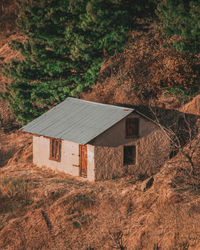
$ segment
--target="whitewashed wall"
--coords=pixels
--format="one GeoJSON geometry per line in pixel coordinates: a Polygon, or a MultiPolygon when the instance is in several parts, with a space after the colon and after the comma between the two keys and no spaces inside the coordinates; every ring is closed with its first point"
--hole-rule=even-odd
{"type": "MultiPolygon", "coordinates": [[[[42,136],[33,136],[33,163],[40,167],[45,166],[52,169],[52,170],[61,171],[74,176],[79,176],[79,144],[72,142],[64,140],[62,140],[61,151],[61,161],[59,162],[53,160],[49,160],[50,152],[50,139],[42,136]]],[[[94,181],[94,147],[90,145],[87,145],[88,161],[87,174],[88,178],[87,179],[91,181],[94,181]]]]}
{"type": "Polygon", "coordinates": [[[95,181],[95,168],[94,153],[94,146],[88,144],[87,147],[87,179],[91,181],[95,181]]]}

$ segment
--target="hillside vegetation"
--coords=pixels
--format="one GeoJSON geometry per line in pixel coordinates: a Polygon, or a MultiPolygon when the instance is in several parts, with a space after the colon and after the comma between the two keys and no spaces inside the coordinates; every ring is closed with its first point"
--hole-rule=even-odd
{"type": "Polygon", "coordinates": [[[162,95],[173,95],[178,97],[180,101],[185,101],[199,92],[199,39],[199,28],[200,18],[199,13],[200,3],[191,0],[183,1],[159,0],[137,1],[122,0],[96,1],[90,0],[84,1],[80,0],[62,1],[47,0],[37,1],[24,0],[16,2],[17,10],[17,31],[23,38],[14,37],[10,42],[10,48],[22,55],[9,62],[5,61],[2,71],[4,78],[9,79],[5,83],[5,91],[1,92],[1,97],[8,101],[11,111],[19,122],[26,123],[69,96],[79,96],[89,91],[94,84],[99,91],[98,95],[102,95],[102,101],[106,100],[110,102],[113,96],[123,94],[132,100],[132,104],[143,103],[148,103],[150,99],[156,100],[162,95]]]}
{"type": "MultiPolygon", "coordinates": [[[[88,183],[61,173],[57,173],[44,168],[39,168],[32,164],[32,147],[31,138],[18,131],[17,135],[12,133],[0,143],[2,147],[7,143],[19,150],[15,153],[11,151],[12,156],[6,165],[0,171],[0,249],[115,249],[199,249],[200,235],[199,219],[200,197],[199,181],[200,138],[198,137],[192,142],[196,147],[193,159],[195,170],[195,175],[191,175],[191,166],[187,159],[180,153],[166,163],[160,172],[151,177],[151,181],[144,180],[143,176],[129,176],[113,180],[88,183]],[[20,146],[19,141],[24,144],[20,146]]],[[[183,149],[187,152],[188,146],[183,149]]]]}
{"type": "Polygon", "coordinates": [[[165,249],[196,250],[200,249],[200,184],[200,137],[199,132],[200,100],[199,90],[200,58],[199,45],[200,5],[199,1],[165,0],[132,1],[126,0],[105,0],[100,1],[86,0],[71,0],[67,1],[49,0],[3,0],[0,4],[0,67],[2,71],[0,78],[1,99],[0,104],[1,123],[0,138],[0,249],[65,249],[96,250],[103,249],[151,250],[165,249]],[[16,127],[33,119],[70,95],[89,100],[114,104],[135,105],[139,108],[151,107],[152,112],[160,110],[156,118],[160,118],[165,126],[176,121],[177,115],[187,113],[195,118],[196,126],[186,120],[184,129],[189,137],[186,145],[179,145],[181,136],[174,141],[175,153],[154,176],[141,175],[91,183],[43,168],[36,167],[32,162],[32,139],[30,135],[17,131],[16,127]],[[195,136],[190,135],[195,128],[195,136]]]}

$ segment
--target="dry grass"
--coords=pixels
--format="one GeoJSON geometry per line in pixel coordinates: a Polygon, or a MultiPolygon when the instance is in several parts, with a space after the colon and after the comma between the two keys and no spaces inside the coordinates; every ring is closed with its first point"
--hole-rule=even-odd
{"type": "Polygon", "coordinates": [[[163,37],[156,23],[153,23],[146,27],[147,31],[134,31],[126,49],[123,53],[114,55],[105,61],[102,67],[97,84],[90,90],[88,92],[81,95],[82,98],[94,101],[110,103],[119,103],[135,105],[148,104],[149,100],[153,98],[153,103],[162,107],[169,108],[175,108],[180,107],[183,102],[187,99],[184,93],[178,88],[185,87],[185,90],[199,87],[199,55],[194,56],[178,53],[175,50],[162,45],[166,45],[171,42],[167,40],[163,37]],[[170,89],[173,87],[177,87],[175,95],[172,89],[169,94],[165,89],[168,88],[170,89]]]}
{"type": "Polygon", "coordinates": [[[1,202],[0,217],[0,249],[7,249],[129,249],[190,249],[198,249],[200,239],[199,212],[200,200],[199,195],[187,191],[179,192],[172,184],[174,178],[178,175],[179,164],[169,162],[154,178],[153,186],[145,192],[141,191],[143,181],[137,181],[131,176],[116,180],[104,181],[95,183],[81,182],[78,178],[74,178],[62,173],[56,173],[46,168],[38,168],[30,162],[31,146],[27,141],[27,146],[18,150],[7,166],[2,168],[0,174],[0,198],[1,202]]]}
{"type": "MultiPolygon", "coordinates": [[[[200,202],[199,193],[187,188],[185,182],[173,183],[182,175],[187,182],[189,177],[184,175],[184,171],[180,171],[181,158],[177,155],[172,159],[155,175],[152,187],[142,192],[143,181],[131,176],[115,180],[103,181],[95,183],[81,182],[78,178],[74,178],[62,173],[56,173],[46,168],[39,168],[32,164],[32,148],[30,136],[17,132],[18,133],[2,134],[1,148],[6,148],[15,153],[6,166],[1,168],[0,177],[0,249],[109,249],[199,249],[200,235],[199,214],[200,202]]],[[[194,162],[199,169],[199,151],[196,151],[194,162]]]]}
{"type": "MultiPolygon", "coordinates": [[[[65,174],[54,172],[45,168],[39,168],[32,164],[32,148],[30,136],[19,132],[5,134],[1,130],[0,148],[0,249],[81,249],[85,250],[125,249],[200,249],[200,201],[199,194],[188,189],[183,190],[185,182],[181,182],[182,191],[176,181],[176,187],[173,182],[180,178],[180,158],[176,163],[168,162],[160,172],[155,175],[152,187],[145,192],[141,191],[142,181],[136,181],[135,177],[131,176],[119,179],[94,183],[82,182],[77,178],[73,178],[65,174]]],[[[182,57],[172,50],[161,48],[161,37],[158,30],[154,36],[149,35],[155,27],[148,34],[134,33],[134,39],[129,48],[121,55],[109,59],[102,67],[99,83],[87,94],[83,94],[83,98],[90,100],[108,103],[118,103],[138,105],[146,101],[143,94],[145,89],[150,92],[159,89],[162,84],[169,85],[175,81],[179,84],[184,84],[189,80],[198,56],[194,58],[182,57]],[[139,88],[135,91],[136,84],[139,88]]],[[[0,63],[7,62],[19,55],[9,49],[7,44],[8,38],[13,32],[10,27],[14,27],[14,7],[10,5],[11,0],[6,3],[5,13],[1,18],[0,32],[5,32],[0,35],[0,63]],[[7,18],[12,18],[11,22],[3,26],[3,21],[7,18]]],[[[1,103],[1,116],[6,121],[10,122],[9,109],[6,103],[1,103]]],[[[161,98],[160,102],[163,102],[165,107],[176,107],[180,105],[179,101],[169,103],[161,98]]],[[[196,108],[188,107],[195,114],[198,105],[195,100],[196,108]]],[[[0,86],[8,80],[0,77],[0,86]]],[[[200,165],[198,156],[195,164],[200,165]]],[[[12,39],[21,38],[13,35],[12,39]]],[[[181,175],[187,180],[182,170],[181,175]]],[[[196,80],[196,71],[194,76],[196,80]]]]}
{"type": "Polygon", "coordinates": [[[2,129],[0,132],[1,136],[0,141],[0,167],[4,166],[8,161],[9,159],[13,157],[13,156],[19,149],[24,147],[26,144],[31,142],[31,138],[32,138],[29,134],[25,134],[25,133],[19,131],[15,131],[7,133],[4,133],[2,129]]]}
{"type": "Polygon", "coordinates": [[[27,180],[19,178],[15,178],[8,177],[4,178],[1,178],[0,181],[0,190],[1,196],[5,199],[14,200],[12,199],[23,200],[26,204],[29,200],[28,201],[29,195],[29,189],[31,188],[32,182],[30,182],[27,180]]]}

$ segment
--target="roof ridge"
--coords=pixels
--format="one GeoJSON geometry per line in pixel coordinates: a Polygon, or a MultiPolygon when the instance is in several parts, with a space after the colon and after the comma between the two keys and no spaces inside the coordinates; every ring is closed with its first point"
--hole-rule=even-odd
{"type": "Polygon", "coordinates": [[[115,108],[124,109],[132,110],[132,111],[135,109],[126,107],[125,106],[123,107],[112,104],[108,104],[96,102],[86,100],[78,98],[70,97],[68,97],[64,100],[71,99],[82,102],[86,102],[96,104],[98,107],[98,105],[107,106],[115,108]]]}

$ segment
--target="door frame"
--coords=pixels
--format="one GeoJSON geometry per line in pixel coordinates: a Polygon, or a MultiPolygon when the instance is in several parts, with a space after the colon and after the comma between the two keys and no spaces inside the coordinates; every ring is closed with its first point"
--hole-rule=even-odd
{"type": "Polygon", "coordinates": [[[80,165],[79,170],[79,176],[82,177],[87,178],[87,161],[88,163],[87,158],[87,145],[85,145],[79,144],[79,167],[80,165]],[[84,156],[84,160],[83,158],[84,156]],[[84,169],[83,167],[84,165],[84,169]]]}

